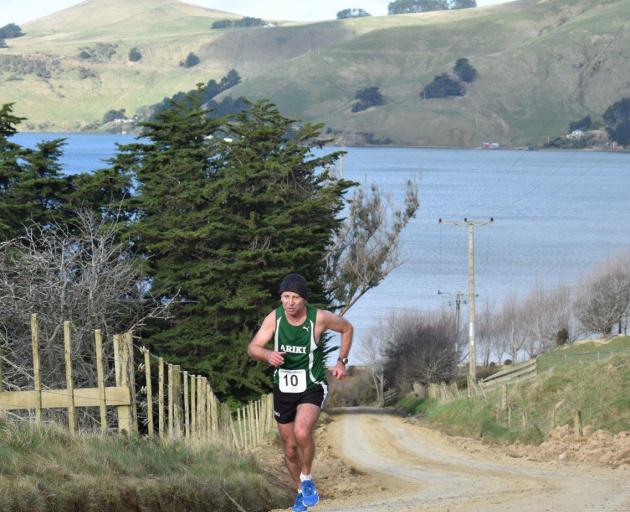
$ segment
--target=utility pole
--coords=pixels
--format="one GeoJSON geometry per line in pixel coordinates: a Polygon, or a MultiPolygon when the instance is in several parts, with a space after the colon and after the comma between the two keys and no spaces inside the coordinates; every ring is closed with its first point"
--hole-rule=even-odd
{"type": "Polygon", "coordinates": [[[462,221],[445,221],[440,218],[439,223],[461,226],[466,225],[468,233],[468,301],[469,323],[469,375],[472,379],[476,379],[476,356],[475,333],[475,296],[474,251],[474,226],[477,225],[481,226],[493,223],[495,219],[491,218],[487,220],[474,220],[466,218],[462,221]]]}
{"type": "MultiPolygon", "coordinates": [[[[466,304],[466,300],[462,300],[463,293],[460,291],[455,292],[455,293],[438,290],[437,292],[439,296],[440,295],[454,296],[455,298],[454,303],[456,307],[455,324],[455,330],[458,336],[459,335],[460,329],[460,319],[461,303],[466,304]]],[[[449,306],[453,304],[450,300],[449,302],[449,306]]]]}

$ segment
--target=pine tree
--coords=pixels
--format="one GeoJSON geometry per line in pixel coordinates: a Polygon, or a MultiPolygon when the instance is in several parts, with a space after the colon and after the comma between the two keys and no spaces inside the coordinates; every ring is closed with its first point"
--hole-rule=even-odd
{"type": "Polygon", "coordinates": [[[322,144],[317,138],[319,126],[297,127],[294,121],[283,118],[269,102],[259,102],[226,125],[223,120],[212,120],[201,106],[202,88],[181,102],[175,102],[152,122],[145,125],[145,136],[151,142],[126,146],[115,162],[135,174],[138,196],[131,201],[139,219],[130,229],[146,262],[153,295],[160,301],[174,300],[171,320],[166,324],[155,324],[146,329],[147,342],[174,362],[209,376],[215,392],[241,400],[251,398],[269,389],[270,378],[263,365],[250,361],[246,354],[246,346],[266,313],[278,305],[277,287],[282,276],[291,271],[300,271],[310,280],[313,302],[325,308],[328,303],[322,282],[324,254],[339,223],[337,216],[343,207],[343,194],[352,183],[342,180],[333,180],[325,170],[339,157],[339,153],[313,158],[310,150],[322,144]]]}

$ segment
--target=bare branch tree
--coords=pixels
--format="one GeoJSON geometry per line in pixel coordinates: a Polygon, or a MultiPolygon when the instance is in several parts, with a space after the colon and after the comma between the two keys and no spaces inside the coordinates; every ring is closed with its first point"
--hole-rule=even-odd
{"type": "Polygon", "coordinates": [[[417,184],[408,179],[405,190],[406,194],[404,208],[390,211],[378,187],[373,185],[368,193],[359,187],[351,201],[347,217],[343,223],[326,257],[326,265],[325,278],[327,287],[338,307],[342,316],[368,291],[376,286],[392,271],[400,264],[399,244],[401,232],[415,215],[419,205],[417,184]]]}
{"type": "Polygon", "coordinates": [[[455,330],[453,324],[453,315],[443,311],[436,314],[424,314],[417,312],[410,312],[392,315],[388,321],[388,335],[386,341],[384,371],[385,379],[388,384],[397,386],[402,389],[408,388],[415,382],[426,384],[452,380],[456,376],[458,359],[456,349],[455,330]]]}
{"type": "Polygon", "coordinates": [[[117,224],[98,221],[92,212],[77,212],[76,222],[71,226],[35,226],[27,229],[22,237],[2,243],[0,249],[0,337],[3,351],[5,382],[13,389],[32,386],[32,357],[30,319],[32,313],[37,313],[40,330],[42,381],[47,388],[65,387],[63,320],[71,321],[72,331],[73,372],[77,386],[95,385],[94,329],[101,329],[104,336],[104,350],[109,360],[111,374],[112,335],[140,327],[148,318],[165,316],[168,305],[154,303],[147,299],[140,266],[134,260],[128,246],[117,240],[117,224]]]}
{"type": "Polygon", "coordinates": [[[584,333],[596,333],[606,336],[611,334],[613,327],[617,324],[621,325],[627,316],[630,305],[630,265],[626,263],[628,256],[623,257],[607,262],[596,270],[592,275],[583,282],[579,288],[578,295],[574,305],[575,314],[584,333]]]}
{"type": "Polygon", "coordinates": [[[366,364],[376,395],[378,404],[383,406],[384,400],[384,358],[383,354],[384,350],[384,345],[383,341],[387,335],[387,327],[381,320],[378,325],[369,331],[365,338],[363,338],[358,353],[359,359],[366,364]]]}
{"type": "Polygon", "coordinates": [[[571,326],[571,289],[567,286],[561,285],[552,290],[545,289],[541,282],[537,281],[526,297],[521,305],[524,324],[527,329],[527,338],[524,348],[529,357],[533,357],[550,349],[555,344],[559,331],[566,329],[568,333],[571,326]]]}

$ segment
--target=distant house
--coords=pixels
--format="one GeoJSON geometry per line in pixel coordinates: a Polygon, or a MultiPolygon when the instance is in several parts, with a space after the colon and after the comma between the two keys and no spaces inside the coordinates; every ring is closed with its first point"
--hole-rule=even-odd
{"type": "Polygon", "coordinates": [[[566,139],[573,140],[579,140],[583,138],[585,134],[582,130],[578,129],[574,130],[570,133],[566,135],[566,139]]]}

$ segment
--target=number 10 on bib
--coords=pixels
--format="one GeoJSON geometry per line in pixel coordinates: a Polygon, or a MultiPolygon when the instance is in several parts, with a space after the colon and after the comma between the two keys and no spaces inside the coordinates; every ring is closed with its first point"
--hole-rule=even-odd
{"type": "Polygon", "coordinates": [[[303,369],[299,370],[293,370],[279,369],[279,388],[281,392],[288,393],[301,393],[305,391],[307,386],[306,377],[306,370],[303,369]]]}

